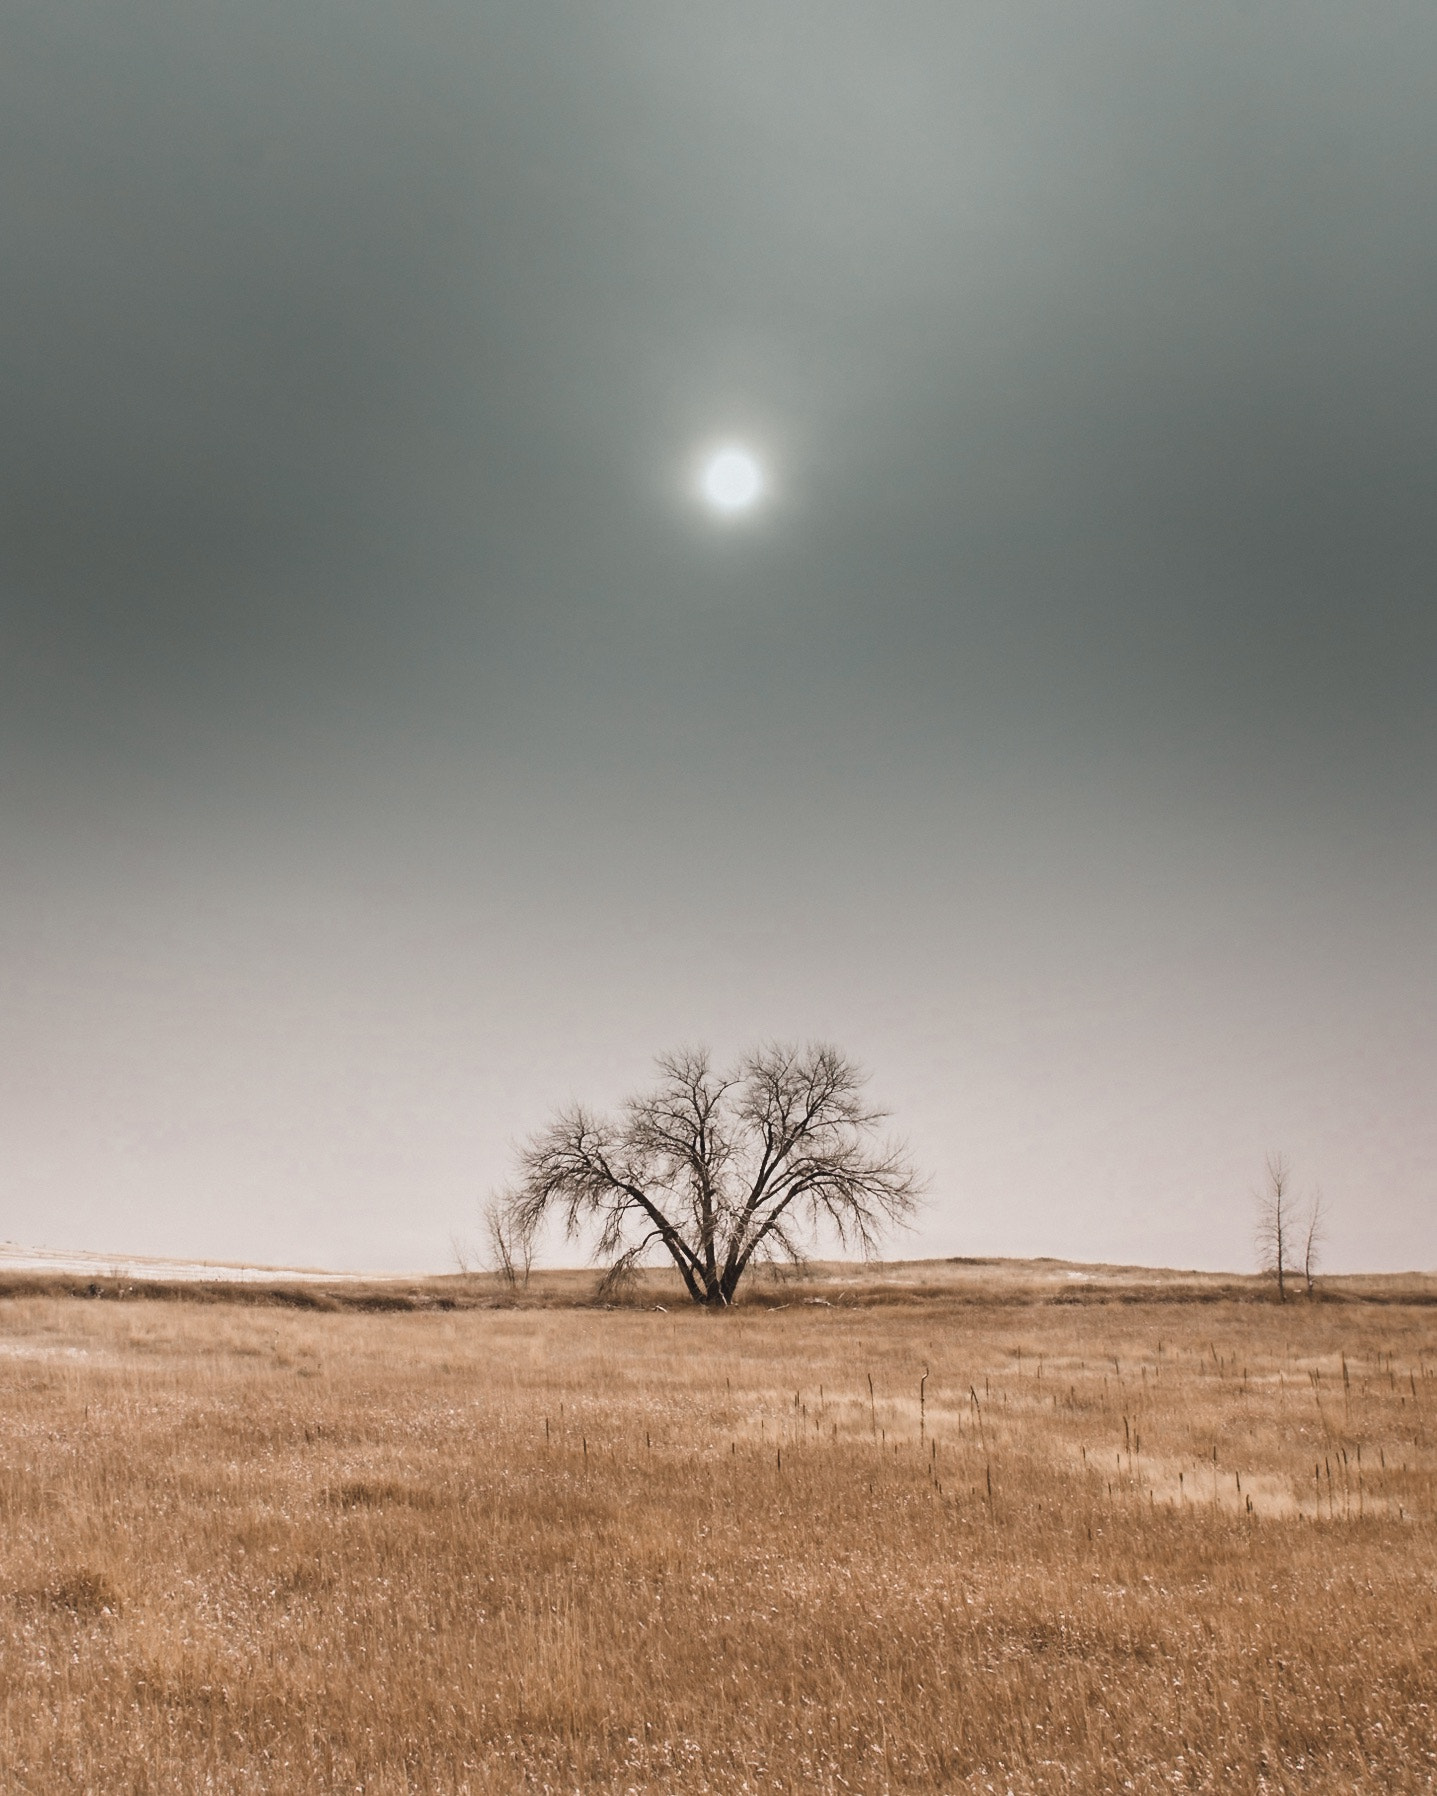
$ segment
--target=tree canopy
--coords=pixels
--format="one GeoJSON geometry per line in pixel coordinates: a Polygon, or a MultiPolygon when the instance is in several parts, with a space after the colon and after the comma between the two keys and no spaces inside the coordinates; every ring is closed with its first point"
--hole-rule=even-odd
{"type": "Polygon", "coordinates": [[[674,1262],[694,1303],[728,1305],[748,1269],[758,1262],[802,1262],[806,1244],[827,1229],[844,1250],[873,1254],[883,1230],[912,1216],[922,1189],[903,1143],[879,1137],[888,1114],[864,1098],[865,1075],[833,1046],[817,1043],[805,1047],[769,1045],[747,1052],[728,1070],[717,1070],[703,1047],[660,1056],[655,1087],[631,1099],[612,1117],[601,1117],[582,1104],[562,1110],[521,1149],[518,1180],[491,1206],[491,1219],[510,1241],[530,1242],[547,1216],[558,1215],[570,1239],[596,1232],[595,1252],[610,1262],[605,1282],[612,1284],[660,1249],[674,1262]]]}

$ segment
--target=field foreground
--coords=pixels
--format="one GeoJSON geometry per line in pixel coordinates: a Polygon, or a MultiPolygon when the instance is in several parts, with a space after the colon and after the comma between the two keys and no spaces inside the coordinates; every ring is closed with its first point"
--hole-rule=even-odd
{"type": "Polygon", "coordinates": [[[1437,1785],[1437,1309],[1411,1304],[921,1302],[708,1313],[551,1308],[379,1314],[14,1295],[0,1302],[0,1754],[6,1793],[368,1792],[792,1792],[1426,1791],[1437,1785]]]}

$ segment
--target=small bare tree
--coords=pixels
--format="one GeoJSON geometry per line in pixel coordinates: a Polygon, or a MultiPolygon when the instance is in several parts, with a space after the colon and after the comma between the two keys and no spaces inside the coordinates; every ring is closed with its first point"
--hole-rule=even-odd
{"type": "Polygon", "coordinates": [[[1325,1212],[1323,1196],[1320,1189],[1315,1192],[1308,1210],[1303,1245],[1303,1271],[1307,1295],[1310,1299],[1314,1293],[1314,1280],[1322,1246],[1325,1239],[1325,1212]]]}
{"type": "Polygon", "coordinates": [[[532,1230],[524,1228],[514,1213],[512,1204],[504,1197],[489,1203],[484,1214],[484,1221],[488,1260],[491,1267],[510,1288],[527,1287],[531,1272],[534,1246],[532,1230]]]}
{"type": "Polygon", "coordinates": [[[604,1285],[610,1289],[657,1249],[670,1256],[695,1304],[729,1305],[748,1267],[759,1262],[803,1263],[803,1241],[827,1223],[843,1246],[872,1255],[884,1226],[909,1218],[922,1189],[901,1143],[876,1139],[887,1114],[863,1099],[863,1075],[837,1048],[815,1043],[805,1048],[770,1046],[747,1053],[729,1071],[716,1071],[706,1049],[692,1049],[660,1057],[655,1089],[629,1100],[616,1118],[601,1118],[580,1104],[564,1110],[521,1150],[519,1181],[490,1211],[508,1241],[531,1241],[545,1216],[557,1211],[571,1239],[597,1227],[596,1253],[610,1262],[604,1285]]]}
{"type": "Polygon", "coordinates": [[[1288,1262],[1293,1248],[1296,1223],[1291,1187],[1291,1170],[1285,1157],[1281,1152],[1268,1155],[1266,1160],[1267,1184],[1264,1190],[1256,1194],[1257,1212],[1255,1239],[1261,1270],[1275,1274],[1279,1301],[1286,1302],[1286,1274],[1293,1269],[1288,1262]]]}

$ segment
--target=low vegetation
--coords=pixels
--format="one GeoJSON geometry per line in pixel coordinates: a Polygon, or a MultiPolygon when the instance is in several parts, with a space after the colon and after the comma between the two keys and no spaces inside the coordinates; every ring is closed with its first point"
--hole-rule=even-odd
{"type": "Polygon", "coordinates": [[[628,1308],[564,1307],[540,1279],[533,1306],[500,1308],[471,1280],[435,1286],[430,1299],[474,1308],[300,1310],[276,1304],[12,1295],[0,1301],[0,1756],[6,1793],[355,1792],[802,1792],[1421,1791],[1437,1783],[1437,1324],[1430,1284],[1328,1286],[1351,1301],[1252,1303],[1229,1283],[970,1266],[830,1274],[716,1314],[649,1284],[628,1308]]]}

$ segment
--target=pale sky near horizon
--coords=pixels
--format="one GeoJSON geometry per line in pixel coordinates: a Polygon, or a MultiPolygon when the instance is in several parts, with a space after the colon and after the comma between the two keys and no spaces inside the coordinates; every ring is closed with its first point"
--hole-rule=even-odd
{"type": "Polygon", "coordinates": [[[11,9],[0,81],[0,293],[0,1237],[31,1245],[356,1267],[444,1268],[523,1135],[564,1099],[618,1100],[664,1047],[827,1037],[859,1057],[932,1180],[926,1212],[897,1253],[1037,1254],[1208,1267],[1251,1265],[1252,1194],[1272,1149],[1327,1200],[1333,1269],[1437,1267],[1437,431],[1437,12],[1404,5],[955,3],[357,0],[129,0],[105,10],[52,0],[11,9]],[[702,502],[703,454],[726,443],[751,452],[767,483],[752,509],[727,517],[702,502]]]}

